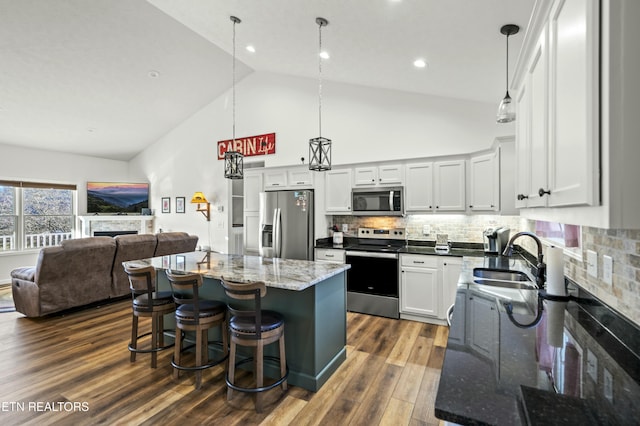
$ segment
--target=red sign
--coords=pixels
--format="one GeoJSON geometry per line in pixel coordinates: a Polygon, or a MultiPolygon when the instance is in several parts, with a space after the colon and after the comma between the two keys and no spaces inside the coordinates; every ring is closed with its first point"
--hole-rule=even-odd
{"type": "Polygon", "coordinates": [[[224,159],[224,156],[227,151],[234,151],[242,153],[245,157],[261,155],[275,154],[276,148],[276,140],[275,133],[274,133],[238,138],[231,140],[218,141],[217,147],[219,160],[224,159]]]}

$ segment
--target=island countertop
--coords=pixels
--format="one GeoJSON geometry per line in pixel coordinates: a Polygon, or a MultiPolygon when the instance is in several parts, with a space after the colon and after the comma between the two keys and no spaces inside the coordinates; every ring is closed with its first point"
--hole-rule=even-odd
{"type": "Polygon", "coordinates": [[[351,267],[347,264],[320,263],[311,261],[271,258],[256,256],[224,254],[213,252],[197,251],[126,262],[124,264],[137,265],[152,265],[158,269],[170,269],[188,272],[198,273],[207,278],[219,279],[223,277],[231,281],[244,283],[262,281],[269,287],[298,291],[304,290],[333,276],[342,273],[351,267]]]}

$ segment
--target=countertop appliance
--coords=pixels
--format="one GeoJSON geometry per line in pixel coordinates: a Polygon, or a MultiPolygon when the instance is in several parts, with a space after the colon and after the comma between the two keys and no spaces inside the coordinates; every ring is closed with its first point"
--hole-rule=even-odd
{"type": "Polygon", "coordinates": [[[510,234],[510,229],[505,227],[499,227],[495,228],[486,228],[483,233],[484,252],[492,254],[501,254],[504,249],[508,243],[509,238],[510,234]]]}
{"type": "Polygon", "coordinates": [[[358,215],[393,216],[400,216],[404,214],[403,191],[403,187],[387,187],[385,188],[354,188],[352,191],[352,209],[353,213],[358,215]]]}
{"type": "Polygon", "coordinates": [[[259,194],[259,251],[261,256],[268,257],[292,259],[313,260],[314,230],[314,193],[310,190],[283,190],[285,191],[263,192],[259,194]]]}
{"type": "Polygon", "coordinates": [[[359,228],[357,242],[349,244],[346,251],[346,263],[352,266],[347,272],[347,309],[351,311],[387,317],[395,319],[399,318],[399,257],[398,253],[404,246],[406,242],[406,233],[404,229],[383,229],[359,228]]]}

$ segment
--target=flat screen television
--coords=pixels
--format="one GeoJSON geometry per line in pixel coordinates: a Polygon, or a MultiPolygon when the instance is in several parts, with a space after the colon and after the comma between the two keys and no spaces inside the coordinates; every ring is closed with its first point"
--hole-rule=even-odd
{"type": "Polygon", "coordinates": [[[103,182],[87,182],[87,213],[100,213],[111,214],[134,213],[141,213],[143,208],[147,209],[149,206],[149,183],[103,182]]]}

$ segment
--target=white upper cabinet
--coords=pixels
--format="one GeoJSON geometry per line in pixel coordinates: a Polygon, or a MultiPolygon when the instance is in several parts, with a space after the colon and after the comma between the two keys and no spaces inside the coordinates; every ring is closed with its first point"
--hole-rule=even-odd
{"type": "Polygon", "coordinates": [[[435,181],[434,202],[436,211],[466,211],[465,196],[465,160],[452,160],[450,161],[434,162],[434,177],[435,181]]]}
{"type": "Polygon", "coordinates": [[[354,168],[354,186],[390,185],[401,185],[403,182],[403,177],[402,175],[403,169],[402,165],[392,164],[388,165],[360,167],[354,168]]]}
{"type": "Polygon", "coordinates": [[[289,186],[293,188],[300,187],[305,187],[312,188],[314,183],[314,172],[310,170],[306,167],[293,170],[288,170],[288,182],[289,186]]]}
{"type": "Polygon", "coordinates": [[[499,149],[493,152],[488,154],[476,156],[470,159],[470,182],[469,209],[473,211],[499,211],[500,185],[499,179],[500,173],[499,149]]]}
{"type": "Polygon", "coordinates": [[[333,169],[325,172],[325,210],[327,214],[351,214],[351,196],[352,174],[351,169],[333,169]]]}
{"type": "Polygon", "coordinates": [[[551,3],[550,9],[534,14],[541,21],[531,25],[536,38],[525,43],[525,52],[516,72],[517,106],[516,141],[516,207],[553,207],[597,205],[600,201],[599,190],[599,33],[598,0],[557,0],[551,3]]]}
{"type": "Polygon", "coordinates": [[[598,181],[599,125],[599,16],[597,0],[560,0],[555,2],[549,18],[549,67],[550,73],[549,170],[547,206],[592,205],[599,203],[598,181]]]}
{"type": "Polygon", "coordinates": [[[264,186],[265,190],[275,190],[282,189],[287,187],[287,174],[286,170],[264,170],[264,186]]]}
{"type": "Polygon", "coordinates": [[[405,200],[405,212],[424,212],[433,210],[433,163],[428,162],[426,163],[406,164],[406,171],[405,200]]]}

